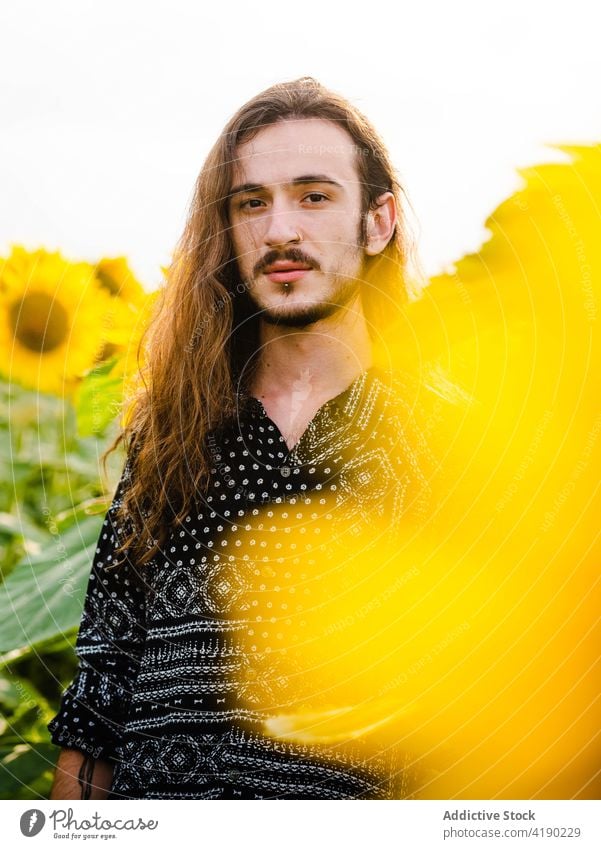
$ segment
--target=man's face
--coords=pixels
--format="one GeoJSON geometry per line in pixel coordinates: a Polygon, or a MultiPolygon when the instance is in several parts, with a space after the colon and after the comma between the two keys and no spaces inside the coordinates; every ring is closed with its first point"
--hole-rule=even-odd
{"type": "Polygon", "coordinates": [[[356,154],[351,136],[331,122],[319,119],[284,120],[263,129],[251,140],[238,147],[229,202],[229,217],[234,248],[241,277],[264,321],[290,326],[306,326],[335,313],[348,304],[358,295],[365,252],[360,244],[361,189],[356,166],[356,154]]]}

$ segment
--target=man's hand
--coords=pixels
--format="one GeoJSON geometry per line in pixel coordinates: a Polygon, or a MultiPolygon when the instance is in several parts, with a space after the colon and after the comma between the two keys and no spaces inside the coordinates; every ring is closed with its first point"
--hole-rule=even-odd
{"type": "Polygon", "coordinates": [[[50,796],[51,800],[82,799],[106,799],[111,786],[113,773],[113,765],[106,761],[94,758],[90,755],[77,750],[67,749],[62,749],[58,759],[53,787],[50,796]]]}

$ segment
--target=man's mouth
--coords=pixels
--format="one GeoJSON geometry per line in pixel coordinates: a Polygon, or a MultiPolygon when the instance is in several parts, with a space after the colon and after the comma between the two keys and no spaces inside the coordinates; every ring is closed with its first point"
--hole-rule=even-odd
{"type": "Polygon", "coordinates": [[[300,279],[307,274],[311,270],[311,266],[303,263],[287,262],[277,262],[270,265],[265,269],[264,273],[267,278],[273,282],[280,283],[284,283],[293,282],[300,279]]]}

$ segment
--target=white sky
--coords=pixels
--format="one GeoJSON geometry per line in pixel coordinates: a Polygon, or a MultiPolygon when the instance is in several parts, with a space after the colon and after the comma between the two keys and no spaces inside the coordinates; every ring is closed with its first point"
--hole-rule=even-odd
{"type": "Polygon", "coordinates": [[[545,144],[601,142],[601,53],[595,0],[498,0],[429,0],[328,3],[322,0],[201,3],[178,0],[102,0],[22,0],[3,4],[0,21],[0,251],[4,256],[13,242],[56,249],[77,260],[126,254],[147,288],[156,287],[183,225],[193,184],[205,156],[227,119],[243,102],[272,83],[309,74],[348,97],[366,113],[386,140],[421,224],[420,252],[427,272],[434,273],[467,251],[477,249],[484,237],[483,220],[519,183],[516,167],[565,157],[545,144]]]}

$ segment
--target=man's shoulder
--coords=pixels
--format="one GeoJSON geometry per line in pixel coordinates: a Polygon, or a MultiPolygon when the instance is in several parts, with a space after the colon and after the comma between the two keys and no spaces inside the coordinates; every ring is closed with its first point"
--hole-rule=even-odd
{"type": "Polygon", "coordinates": [[[375,402],[379,408],[381,425],[385,433],[398,436],[394,443],[404,446],[415,458],[420,457],[420,463],[436,465],[435,459],[430,442],[431,431],[433,426],[432,413],[432,400],[429,387],[424,379],[417,372],[410,372],[401,368],[388,367],[374,369],[372,385],[375,389],[376,397],[375,402]]]}
{"type": "Polygon", "coordinates": [[[424,387],[418,376],[398,367],[387,367],[377,366],[372,369],[371,385],[387,404],[398,404],[400,410],[406,410],[407,406],[414,407],[418,402],[424,387]]]}

